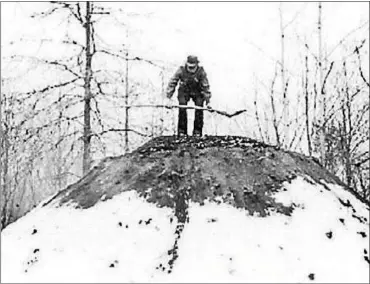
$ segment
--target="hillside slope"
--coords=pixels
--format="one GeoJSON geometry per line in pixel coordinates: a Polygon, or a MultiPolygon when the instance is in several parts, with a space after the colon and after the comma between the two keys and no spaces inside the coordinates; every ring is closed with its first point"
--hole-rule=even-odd
{"type": "Polygon", "coordinates": [[[1,272],[2,282],[218,282],[369,282],[369,207],[346,190],[337,178],[326,171],[315,160],[296,153],[287,152],[244,137],[218,137],[188,138],[158,137],[125,156],[105,159],[84,178],[62,191],[27,215],[2,231],[2,257],[1,272]]]}

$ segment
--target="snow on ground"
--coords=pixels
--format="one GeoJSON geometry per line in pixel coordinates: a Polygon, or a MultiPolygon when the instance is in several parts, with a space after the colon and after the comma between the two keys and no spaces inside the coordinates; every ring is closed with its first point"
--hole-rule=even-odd
{"type": "Polygon", "coordinates": [[[174,246],[176,222],[173,211],[168,208],[159,208],[139,197],[134,191],[126,192],[86,210],[78,210],[67,207],[56,208],[40,207],[6,228],[2,233],[2,257],[1,270],[2,282],[179,282],[302,282],[369,283],[369,263],[363,259],[369,256],[369,219],[362,223],[352,216],[355,209],[356,216],[368,217],[369,209],[350,194],[338,186],[328,185],[330,191],[319,185],[312,185],[299,178],[285,185],[286,190],[276,194],[276,199],[287,204],[295,203],[297,207],[291,217],[272,212],[271,216],[264,218],[249,215],[244,211],[225,204],[206,203],[203,207],[192,202],[189,207],[190,222],[186,224],[178,244],[178,256],[171,274],[155,268],[168,260],[167,251],[174,246]],[[338,198],[351,203],[354,208],[342,206],[338,198]]]}

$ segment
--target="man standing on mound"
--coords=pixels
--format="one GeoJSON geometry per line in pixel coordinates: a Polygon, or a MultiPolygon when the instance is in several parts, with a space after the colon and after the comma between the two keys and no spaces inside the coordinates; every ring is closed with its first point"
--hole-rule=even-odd
{"type": "MultiPolygon", "coordinates": [[[[211,109],[210,102],[211,94],[208,79],[203,67],[199,66],[199,62],[196,56],[189,55],[185,64],[185,66],[180,66],[173,77],[169,81],[166,93],[168,98],[170,99],[175,91],[176,87],[179,81],[178,97],[179,105],[186,105],[191,98],[194,102],[195,106],[203,107],[204,102],[206,102],[207,107],[211,109]]],[[[187,110],[183,108],[179,108],[178,125],[178,135],[183,136],[187,135],[187,110]]],[[[203,116],[204,118],[203,110],[195,110],[195,115],[193,133],[194,136],[202,136],[203,122],[203,116]]]]}

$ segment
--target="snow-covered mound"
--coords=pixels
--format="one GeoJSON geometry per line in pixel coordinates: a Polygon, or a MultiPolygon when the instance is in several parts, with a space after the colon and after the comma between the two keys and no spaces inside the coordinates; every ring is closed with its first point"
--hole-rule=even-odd
{"type": "Polygon", "coordinates": [[[232,137],[223,138],[215,137],[179,140],[163,136],[143,146],[129,155],[103,161],[83,179],[60,193],[2,231],[1,282],[191,282],[318,282],[369,283],[369,207],[359,200],[316,162],[298,154],[286,152],[248,139],[232,137]]]}

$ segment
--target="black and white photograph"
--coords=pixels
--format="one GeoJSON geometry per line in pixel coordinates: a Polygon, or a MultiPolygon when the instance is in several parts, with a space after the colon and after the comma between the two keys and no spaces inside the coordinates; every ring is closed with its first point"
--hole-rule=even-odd
{"type": "Polygon", "coordinates": [[[369,1],[316,2],[266,1],[1,1],[0,183],[1,283],[370,283],[370,56],[369,1]]]}

